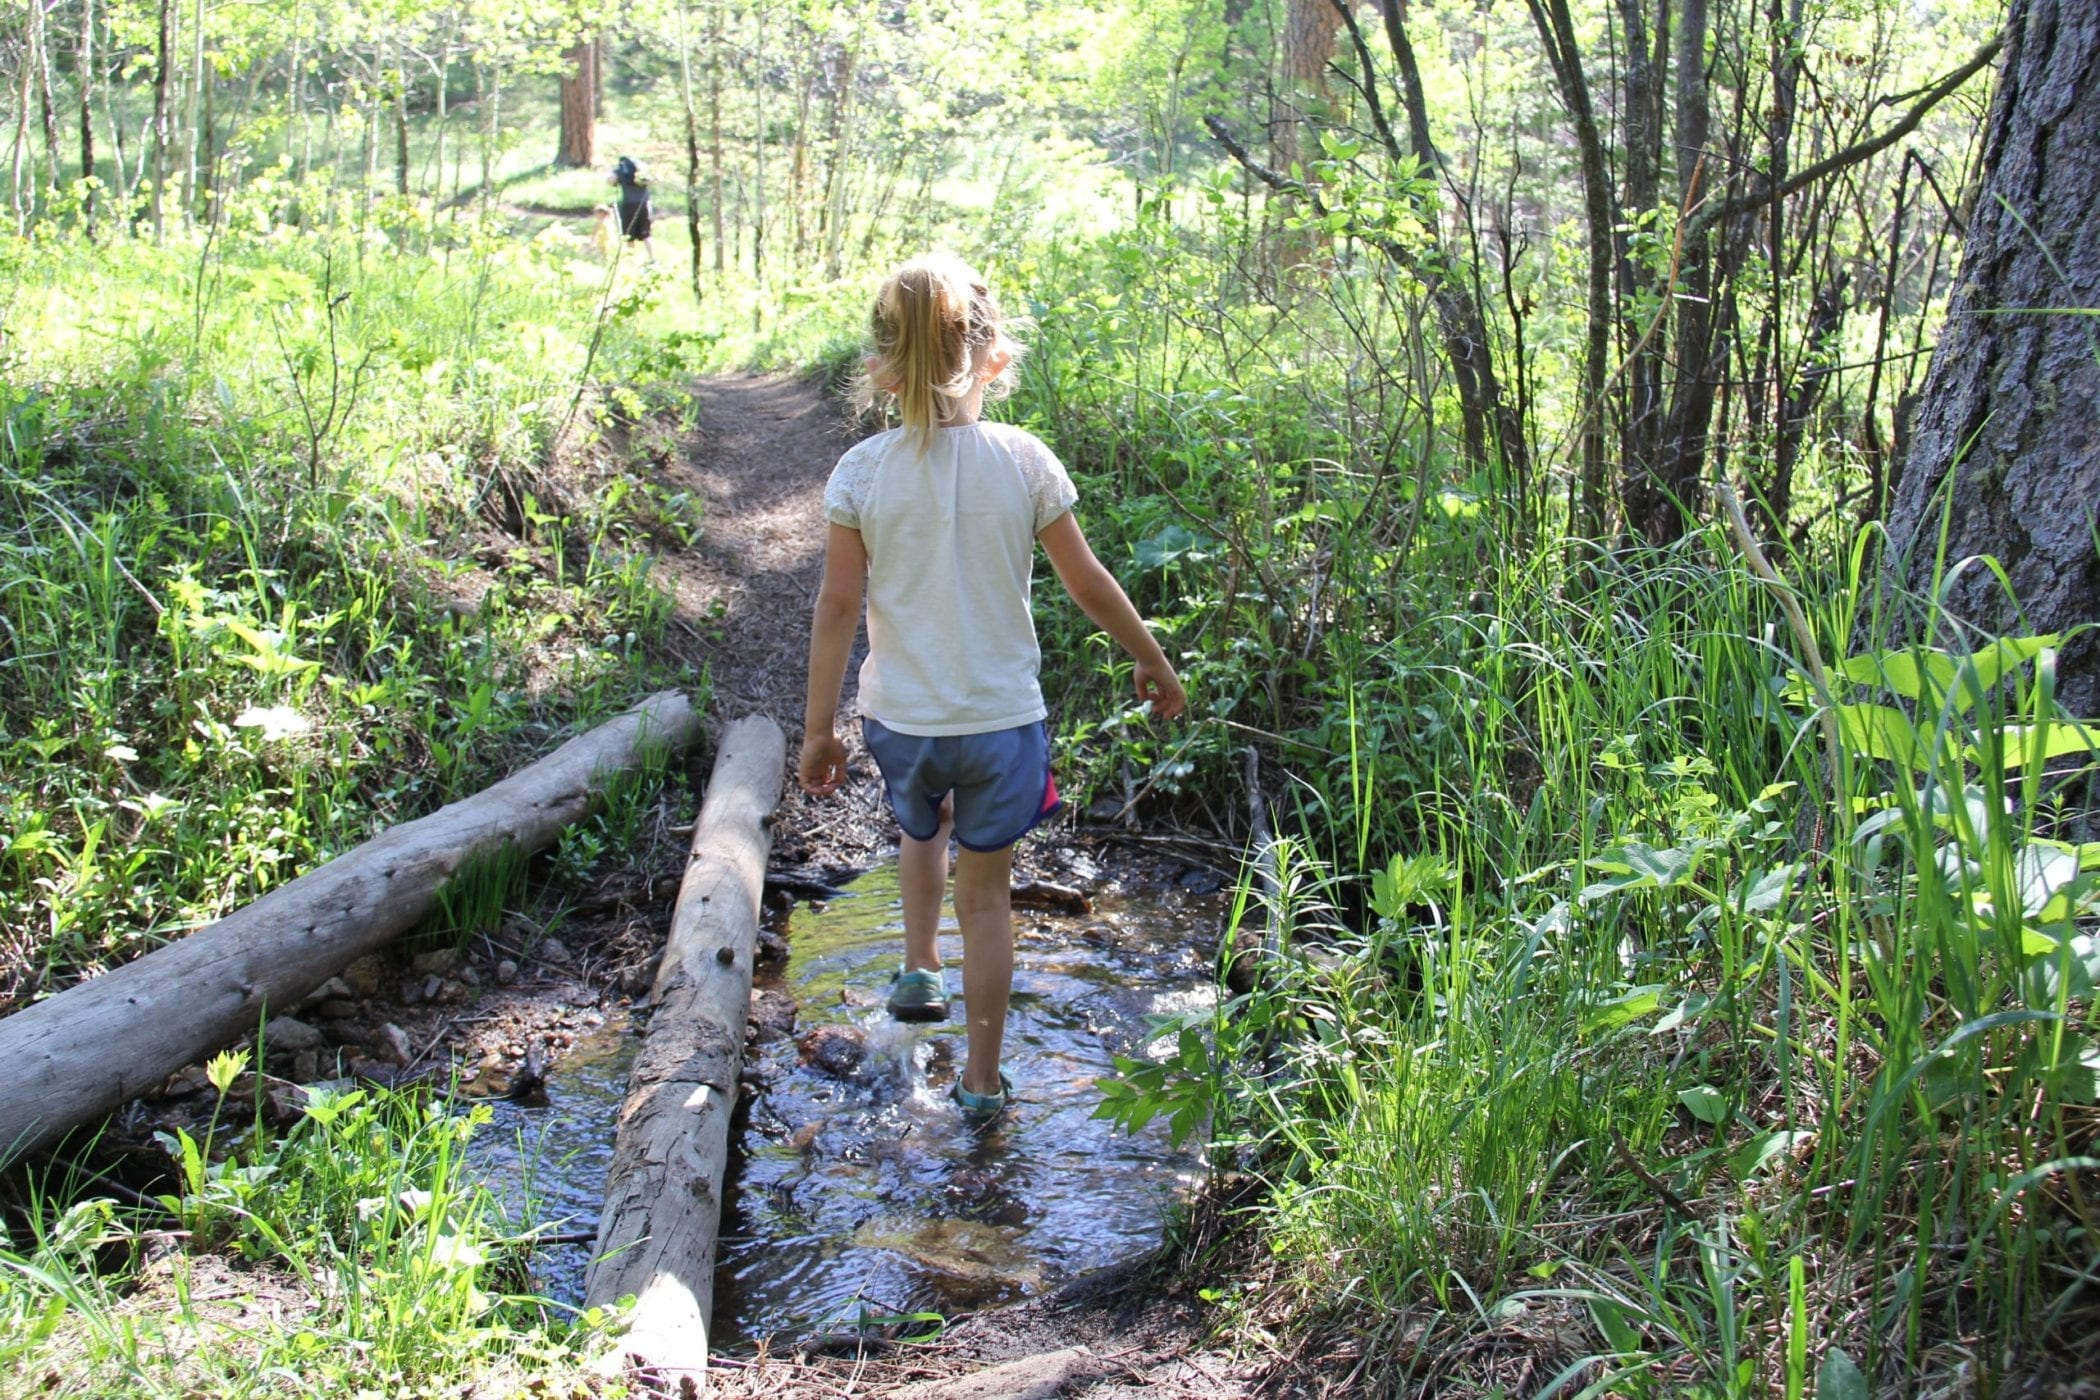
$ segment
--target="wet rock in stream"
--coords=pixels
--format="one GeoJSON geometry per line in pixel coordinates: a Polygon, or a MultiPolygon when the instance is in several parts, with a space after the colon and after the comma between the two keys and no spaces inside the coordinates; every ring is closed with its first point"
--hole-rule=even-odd
{"type": "Polygon", "coordinates": [[[855,1027],[828,1025],[818,1027],[803,1036],[798,1043],[798,1050],[803,1061],[837,1078],[853,1078],[866,1064],[868,1053],[866,1033],[855,1027]]]}

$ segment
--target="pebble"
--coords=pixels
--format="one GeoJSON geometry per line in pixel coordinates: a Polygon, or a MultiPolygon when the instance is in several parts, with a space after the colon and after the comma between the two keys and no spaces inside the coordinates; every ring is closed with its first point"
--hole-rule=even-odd
{"type": "Polygon", "coordinates": [[[318,1050],[325,1042],[322,1033],[311,1025],[289,1016],[278,1016],[265,1023],[262,1040],[266,1051],[273,1055],[280,1051],[288,1054],[318,1050]]]}
{"type": "Polygon", "coordinates": [[[356,1015],[358,1008],[356,1001],[346,999],[333,999],[320,1003],[316,1008],[316,1013],[320,1019],[327,1021],[338,1021],[348,1019],[356,1015]]]}
{"type": "Polygon", "coordinates": [[[317,988],[306,1000],[305,1005],[309,1006],[335,1000],[350,1000],[357,994],[341,976],[329,978],[317,988]]]}
{"type": "Polygon", "coordinates": [[[367,954],[355,960],[344,969],[341,977],[357,996],[371,996],[377,994],[383,984],[385,973],[384,963],[377,954],[367,954]]]}
{"type": "Polygon", "coordinates": [[[467,989],[464,983],[458,980],[447,978],[441,984],[432,1000],[447,1004],[456,1004],[467,1000],[467,989]]]}
{"type": "Polygon", "coordinates": [[[571,961],[572,955],[566,944],[558,938],[552,936],[541,939],[535,950],[542,959],[550,963],[565,966],[571,961]]]}
{"type": "Polygon", "coordinates": [[[494,970],[495,981],[500,985],[510,985],[517,980],[519,969],[517,962],[506,957],[498,962],[494,970]]]}
{"type": "Polygon", "coordinates": [[[478,988],[482,985],[482,976],[472,965],[459,969],[457,981],[469,987],[478,988]]]}
{"type": "Polygon", "coordinates": [[[445,985],[445,980],[434,972],[425,977],[421,985],[421,1000],[432,1002],[439,1000],[445,985]]]}
{"type": "Polygon", "coordinates": [[[414,1006],[424,1000],[423,983],[421,979],[411,978],[401,984],[398,999],[403,1006],[414,1006]]]}
{"type": "Polygon", "coordinates": [[[405,1031],[398,1025],[388,1022],[380,1028],[371,1047],[374,1053],[392,1064],[406,1066],[414,1055],[413,1048],[405,1031]]]}
{"type": "Polygon", "coordinates": [[[414,956],[411,965],[413,971],[420,974],[450,974],[459,966],[462,959],[459,949],[446,948],[425,952],[414,956]]]}
{"type": "Polygon", "coordinates": [[[292,1078],[302,1084],[310,1083],[320,1078],[320,1056],[316,1050],[302,1050],[294,1056],[292,1078]]]}

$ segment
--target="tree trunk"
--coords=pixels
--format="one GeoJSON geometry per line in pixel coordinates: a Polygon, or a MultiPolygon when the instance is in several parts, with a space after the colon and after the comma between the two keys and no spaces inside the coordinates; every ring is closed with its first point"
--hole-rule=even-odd
{"type": "MultiPolygon", "coordinates": [[[[1685,230],[1680,236],[1674,340],[1676,366],[1653,486],[1628,499],[1629,525],[1658,546],[1681,538],[1687,520],[1698,515],[1701,502],[1698,485],[1704,463],[1714,400],[1714,384],[1710,370],[1713,326],[1711,236],[1706,230],[1685,230]]],[[[1705,72],[1708,19],[1708,0],[1683,0],[1674,61],[1677,86],[1675,127],[1679,220],[1689,220],[1692,210],[1717,181],[1707,163],[1711,126],[1710,96],[1705,72]]]]}
{"type": "Polygon", "coordinates": [[[1572,504],[1569,526],[1577,535],[1594,539],[1603,533],[1605,489],[1605,397],[1613,318],[1612,283],[1614,273],[1616,213],[1600,136],[1581,63],[1581,54],[1566,0],[1529,0],[1529,5],[1575,131],[1583,181],[1588,250],[1587,311],[1582,408],[1579,430],[1581,445],[1580,499],[1572,504]]]}
{"type": "Polygon", "coordinates": [[[170,115],[169,89],[173,56],[172,0],[158,0],[157,59],[154,83],[153,118],[154,151],[151,178],[151,215],[156,243],[165,236],[164,192],[169,170],[170,115]]]}
{"type": "Polygon", "coordinates": [[[89,237],[93,236],[97,202],[96,177],[92,106],[94,86],[94,0],[81,0],[81,25],[76,61],[79,107],[81,174],[83,182],[83,218],[89,237]]]}
{"type": "Polygon", "coordinates": [[[199,162],[199,146],[202,133],[202,100],[205,78],[204,47],[204,0],[195,0],[192,17],[191,52],[186,127],[186,160],[181,191],[181,204],[185,218],[194,214],[199,162]]]}
{"type": "Polygon", "coordinates": [[[410,189],[410,162],[407,103],[407,79],[405,65],[397,62],[392,72],[393,106],[395,142],[395,168],[397,193],[406,196],[410,189]]]}
{"type": "Polygon", "coordinates": [[[651,995],[652,1015],[619,1122],[586,1295],[588,1305],[608,1305],[629,1294],[637,1299],[620,1346],[625,1355],[673,1395],[686,1378],[704,1384],[722,1189],[746,1023],[769,842],[768,820],[779,799],[786,765],[785,739],[771,719],[754,715],[735,722],[725,731],[698,821],[663,960],[651,995]]]}
{"type": "Polygon", "coordinates": [[[568,68],[560,80],[560,130],[555,165],[580,169],[597,164],[595,125],[598,57],[596,39],[586,39],[572,46],[567,55],[568,68]]]}
{"type": "Polygon", "coordinates": [[[685,9],[682,5],[678,8],[679,68],[686,160],[686,220],[689,236],[690,279],[696,303],[704,301],[702,281],[702,242],[698,194],[699,162],[698,124],[693,94],[689,39],[686,27],[685,9]]]}
{"type": "Polygon", "coordinates": [[[73,1128],[109,1113],[186,1064],[258,1027],[270,1014],[292,1006],[342,967],[423,921],[450,880],[471,862],[504,851],[523,856],[544,846],[596,804],[608,775],[691,743],[700,721],[684,695],[673,691],[656,696],[491,788],[384,834],[187,937],[0,1020],[0,1152],[30,1151],[48,1145],[73,1128]]]}
{"type": "MultiPolygon", "coordinates": [[[[2100,307],[2100,38],[2100,9],[2086,0],[2012,0],[2000,80],[1985,134],[1980,190],[1963,251],[1961,277],[1925,382],[1889,515],[1889,577],[1924,597],[1948,570],[1944,599],[1950,614],[1995,633],[2015,629],[2052,633],[2092,622],[2100,592],[2100,551],[2095,544],[2095,503],[2100,501],[2100,368],[2092,317],[2057,309],[2100,307]],[[1988,568],[1957,562],[1982,553],[1997,558],[2018,597],[2017,611],[1988,568]],[[1937,545],[1945,519],[1944,561],[1937,545]]],[[[2100,717],[2100,632],[2089,628],[2062,648],[2057,671],[2057,702],[2079,718],[2100,717]]]]}
{"type": "Polygon", "coordinates": [[[832,121],[832,149],[826,187],[824,276],[835,282],[842,274],[842,257],[848,176],[847,169],[852,147],[854,105],[860,40],[864,31],[866,12],[863,8],[861,20],[862,31],[857,33],[853,46],[841,53],[838,86],[832,121]]]}
{"type": "Polygon", "coordinates": [[[31,0],[29,32],[32,51],[27,59],[33,64],[39,113],[46,147],[47,186],[55,194],[61,181],[62,161],[57,128],[47,33],[42,0],[31,0]]]}
{"type": "Polygon", "coordinates": [[[712,235],[714,240],[713,265],[718,278],[725,272],[724,181],[722,149],[721,94],[722,42],[720,0],[710,6],[709,29],[708,99],[710,128],[711,208],[712,235]]]}

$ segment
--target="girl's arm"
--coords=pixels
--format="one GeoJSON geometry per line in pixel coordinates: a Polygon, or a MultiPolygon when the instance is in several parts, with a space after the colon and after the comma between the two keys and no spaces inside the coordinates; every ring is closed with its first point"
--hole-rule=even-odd
{"type": "Polygon", "coordinates": [[[1109,633],[1134,658],[1134,683],[1139,700],[1153,703],[1154,713],[1169,720],[1183,713],[1187,700],[1178,676],[1119,584],[1093,554],[1074,515],[1068,510],[1037,535],[1066,590],[1089,619],[1109,633]]]}
{"type": "Polygon", "coordinates": [[[843,783],[846,775],[846,749],[835,733],[837,707],[847,661],[859,623],[867,566],[866,546],[859,531],[833,522],[829,527],[824,574],[813,612],[805,714],[805,732],[798,768],[800,786],[813,795],[830,795],[843,783]]]}

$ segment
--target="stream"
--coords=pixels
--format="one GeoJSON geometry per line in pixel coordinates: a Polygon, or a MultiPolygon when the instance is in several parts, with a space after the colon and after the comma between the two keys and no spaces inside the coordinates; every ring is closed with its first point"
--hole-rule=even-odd
{"type": "MultiPolygon", "coordinates": [[[[1208,1008],[1218,900],[1167,886],[1096,893],[1092,914],[1067,918],[1017,909],[1015,975],[1004,1062],[1018,1089],[1016,1108],[987,1127],[967,1126],[949,1096],[962,1057],[961,938],[945,908],[941,942],[952,1006],[948,1023],[910,1026],[890,1021],[883,1002],[902,948],[894,866],[866,873],[827,904],[798,904],[788,918],[786,969],[758,984],[788,992],[799,1006],[794,1034],[765,1037],[747,1057],[741,1131],[731,1157],[715,1283],[715,1345],[725,1349],[855,1325],[861,1319],[929,1310],[947,1316],[1029,1295],[1157,1244],[1165,1208],[1197,1180],[1193,1154],[1171,1150],[1161,1122],[1131,1137],[1090,1116],[1101,1096],[1093,1084],[1142,1038],[1147,1018],[1208,1008]]],[[[596,1219],[637,1037],[622,1017],[577,1042],[548,1075],[549,1107],[500,1103],[469,1149],[477,1172],[511,1209],[568,1230],[596,1219]]],[[[535,1260],[538,1286],[557,1301],[580,1302],[588,1245],[543,1248],[535,1260]]]]}

